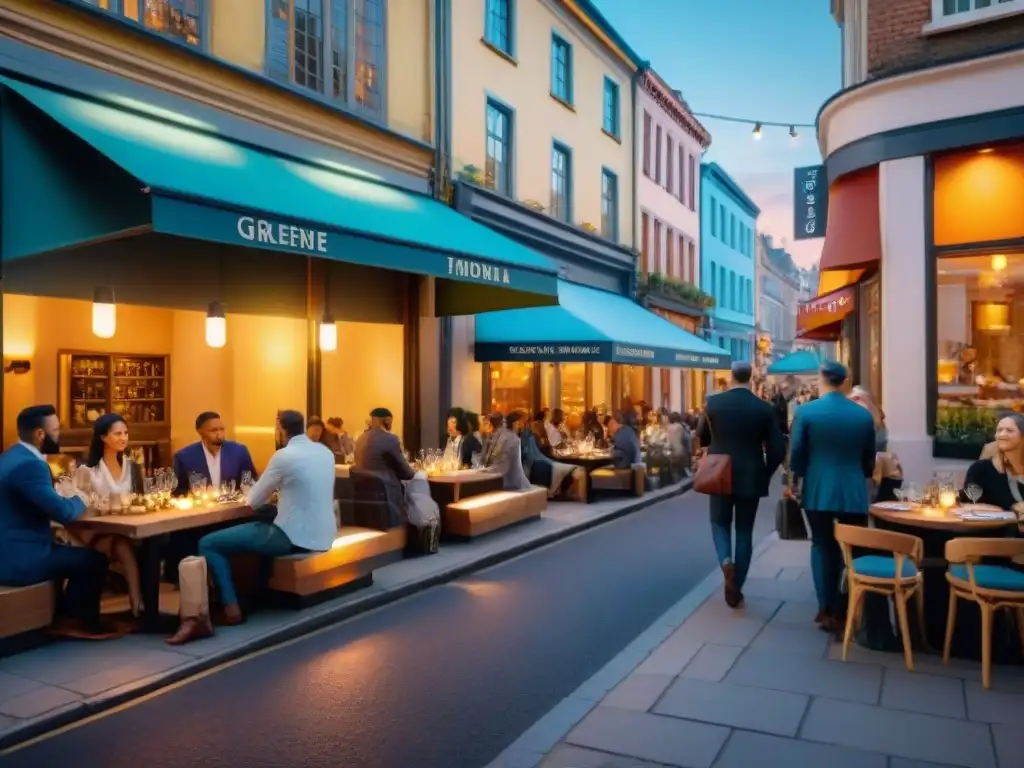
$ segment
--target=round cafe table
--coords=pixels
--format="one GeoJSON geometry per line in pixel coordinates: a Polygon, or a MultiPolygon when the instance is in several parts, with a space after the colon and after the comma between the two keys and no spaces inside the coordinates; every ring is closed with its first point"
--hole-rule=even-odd
{"type": "MultiPolygon", "coordinates": [[[[910,534],[922,539],[924,552],[922,571],[924,576],[925,630],[929,645],[934,649],[941,649],[944,641],[948,609],[949,587],[945,577],[948,564],[945,558],[945,544],[952,539],[968,537],[985,538],[1014,537],[1020,535],[1016,517],[990,518],[985,516],[994,514],[1013,515],[996,507],[980,504],[946,510],[903,502],[882,502],[871,506],[870,514],[874,527],[910,534]],[[965,517],[971,512],[979,513],[977,518],[965,517]]],[[[976,604],[960,600],[950,655],[975,660],[980,659],[980,615],[976,604]]],[[[875,649],[895,650],[899,648],[888,610],[870,609],[865,604],[864,622],[859,638],[875,649]]],[[[993,661],[1002,664],[1024,664],[1016,630],[1003,611],[997,613],[993,636],[993,661]]]]}

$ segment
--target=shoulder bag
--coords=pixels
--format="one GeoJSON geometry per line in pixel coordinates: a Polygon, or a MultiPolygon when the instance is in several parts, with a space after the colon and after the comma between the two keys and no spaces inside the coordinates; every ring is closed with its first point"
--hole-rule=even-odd
{"type": "MultiPolygon", "coordinates": [[[[731,457],[727,454],[713,454],[707,453],[701,460],[694,476],[693,489],[699,493],[716,496],[725,496],[732,495],[732,472],[731,457]]],[[[714,438],[711,420],[709,415],[705,414],[713,445],[714,438]]]]}

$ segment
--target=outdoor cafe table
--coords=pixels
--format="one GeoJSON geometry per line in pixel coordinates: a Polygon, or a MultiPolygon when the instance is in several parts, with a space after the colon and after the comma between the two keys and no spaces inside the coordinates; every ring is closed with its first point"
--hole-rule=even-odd
{"type": "Polygon", "coordinates": [[[172,509],[141,513],[99,515],[91,512],[66,527],[73,533],[114,534],[139,542],[141,550],[140,572],[143,607],[141,630],[145,632],[162,632],[159,598],[160,594],[161,556],[160,547],[167,534],[253,518],[254,514],[251,508],[243,502],[231,503],[216,503],[184,510],[172,509]]]}
{"type": "Polygon", "coordinates": [[[500,491],[503,487],[503,476],[499,473],[487,470],[464,469],[445,471],[434,474],[426,473],[431,492],[431,496],[443,511],[448,504],[455,503],[462,499],[493,491],[500,491]]]}
{"type": "Polygon", "coordinates": [[[589,504],[592,500],[592,490],[591,471],[612,464],[613,460],[611,451],[597,451],[589,453],[576,453],[560,454],[556,450],[550,455],[553,461],[579,466],[584,469],[586,477],[586,499],[589,504]]]}
{"type": "MultiPolygon", "coordinates": [[[[1015,516],[994,506],[979,504],[945,510],[941,508],[911,504],[907,502],[884,502],[871,505],[870,516],[874,527],[910,534],[923,539],[923,562],[926,637],[931,648],[941,650],[944,640],[948,612],[949,586],[945,576],[948,564],[945,558],[945,543],[954,538],[969,537],[1011,537],[1019,535],[1019,527],[1015,516]],[[963,519],[962,514],[976,512],[986,515],[1000,513],[1006,517],[1001,519],[983,517],[963,519]]],[[[980,614],[976,605],[968,601],[960,600],[950,655],[976,660],[980,658],[980,614]]],[[[885,649],[897,642],[888,611],[879,601],[874,601],[874,608],[865,603],[864,622],[859,640],[877,649],[885,649]]],[[[1005,612],[996,612],[993,639],[993,662],[1005,664],[1022,662],[1019,640],[1012,622],[1007,621],[1005,612]]]]}

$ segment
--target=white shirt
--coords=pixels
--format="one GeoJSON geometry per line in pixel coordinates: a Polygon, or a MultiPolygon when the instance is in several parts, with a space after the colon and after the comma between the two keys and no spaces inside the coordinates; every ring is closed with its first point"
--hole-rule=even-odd
{"type": "Polygon", "coordinates": [[[264,472],[250,491],[249,505],[256,509],[266,504],[276,490],[279,494],[275,524],[286,534],[293,545],[312,551],[329,551],[337,534],[334,512],[335,459],[331,450],[322,444],[314,442],[303,435],[291,438],[287,445],[272,456],[264,472]]]}
{"type": "Polygon", "coordinates": [[[96,467],[90,469],[91,473],[92,489],[97,493],[109,496],[113,494],[132,493],[132,480],[131,461],[125,457],[122,462],[122,469],[120,477],[114,477],[106,464],[102,459],[96,467]]]}
{"type": "Polygon", "coordinates": [[[552,447],[557,447],[563,442],[563,438],[561,432],[555,425],[550,422],[545,422],[545,428],[549,442],[552,447]]]}
{"type": "Polygon", "coordinates": [[[219,492],[221,485],[221,453],[220,449],[216,454],[212,454],[203,442],[202,447],[207,463],[210,480],[210,484],[215,491],[219,492]]]}

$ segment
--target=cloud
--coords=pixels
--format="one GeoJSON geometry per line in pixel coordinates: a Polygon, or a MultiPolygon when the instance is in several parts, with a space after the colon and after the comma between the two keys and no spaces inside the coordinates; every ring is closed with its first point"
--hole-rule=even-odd
{"type": "Polygon", "coordinates": [[[824,239],[793,241],[794,208],[793,203],[793,178],[792,171],[761,171],[746,173],[740,172],[733,174],[737,182],[762,210],[758,223],[758,230],[772,236],[777,245],[785,241],[785,246],[797,264],[803,267],[810,267],[819,261],[824,239]]]}

